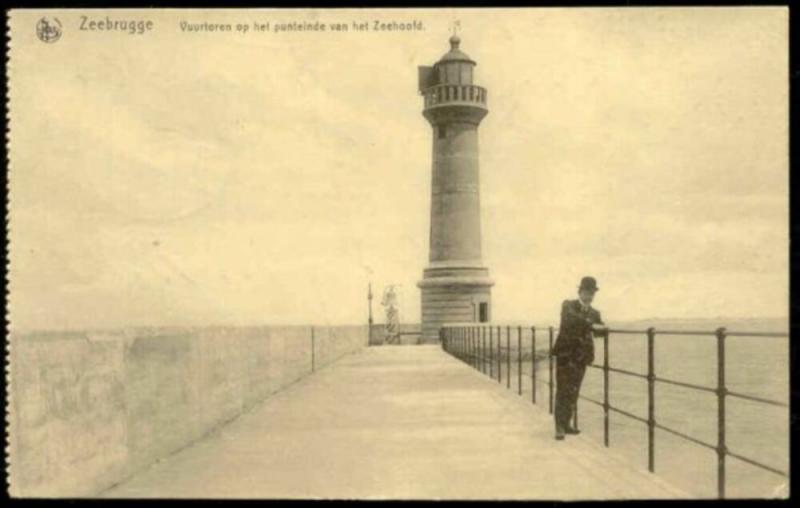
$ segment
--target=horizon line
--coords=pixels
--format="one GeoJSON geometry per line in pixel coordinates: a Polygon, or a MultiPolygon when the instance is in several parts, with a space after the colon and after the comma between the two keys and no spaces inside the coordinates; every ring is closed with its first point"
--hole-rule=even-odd
{"type": "MultiPolygon", "coordinates": [[[[140,324],[105,326],[67,327],[39,328],[32,328],[7,326],[5,334],[18,333],[55,333],[108,332],[127,330],[156,329],[187,329],[210,328],[249,328],[272,327],[319,327],[317,328],[368,326],[366,321],[361,323],[346,322],[338,323],[315,323],[311,322],[297,323],[217,323],[193,324],[140,324]]],[[[790,321],[790,316],[757,316],[745,317],[723,316],[715,316],[711,317],[653,317],[629,319],[607,320],[611,323],[637,323],[649,321],[749,321],[783,320],[790,321]]],[[[498,321],[489,321],[487,324],[538,326],[530,320],[520,319],[509,319],[498,321]]],[[[421,326],[421,321],[397,323],[400,326],[421,326]]],[[[374,321],[372,326],[382,326],[387,323],[374,321]]]]}

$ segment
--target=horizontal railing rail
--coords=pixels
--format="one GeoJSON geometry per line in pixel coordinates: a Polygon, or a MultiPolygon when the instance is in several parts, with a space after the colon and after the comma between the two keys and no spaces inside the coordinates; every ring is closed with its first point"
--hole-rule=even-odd
{"type": "MultiPolygon", "coordinates": [[[[610,413],[617,413],[648,426],[648,470],[655,473],[655,429],[660,430],[716,452],[717,456],[717,493],[719,498],[725,498],[727,457],[788,479],[788,471],[732,451],[728,447],[726,431],[727,417],[726,400],[731,397],[776,407],[789,408],[787,402],[729,390],[726,383],[726,341],[727,337],[788,338],[788,333],[732,331],[721,328],[714,330],[657,330],[651,327],[643,330],[621,329],[605,329],[595,338],[603,341],[602,365],[590,364],[591,368],[601,370],[603,374],[603,401],[580,395],[579,399],[603,408],[604,446],[610,446],[610,413]],[[655,385],[661,383],[714,394],[717,399],[717,443],[708,442],[658,422],[655,417],[655,385]],[[713,337],[716,341],[717,382],[714,387],[658,376],[655,371],[655,340],[657,336],[684,336],[713,337]],[[647,417],[640,416],[610,404],[609,376],[611,372],[647,381],[647,417]],[[645,336],[647,343],[647,373],[639,372],[610,366],[609,341],[612,334],[645,336]]],[[[507,389],[511,387],[512,328],[516,331],[518,392],[522,396],[523,361],[531,361],[531,401],[536,404],[537,364],[537,328],[533,326],[503,326],[471,323],[447,325],[440,329],[440,340],[445,351],[502,383],[505,369],[507,389]],[[531,350],[530,360],[523,355],[523,329],[530,330],[531,350]]],[[[553,345],[557,327],[547,327],[548,346],[545,355],[547,359],[548,381],[543,381],[548,387],[550,415],[554,410],[555,368],[553,345]]],[[[574,419],[576,427],[578,415],[576,407],[574,419]]]]}

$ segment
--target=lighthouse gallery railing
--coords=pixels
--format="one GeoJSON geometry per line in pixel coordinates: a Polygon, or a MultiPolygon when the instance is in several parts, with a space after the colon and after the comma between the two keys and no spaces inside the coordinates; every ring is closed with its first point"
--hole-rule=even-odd
{"type": "MultiPolygon", "coordinates": [[[[580,395],[581,399],[601,407],[603,411],[604,431],[604,444],[608,448],[610,434],[609,417],[611,411],[648,425],[648,470],[655,473],[655,429],[661,430],[716,452],[717,456],[717,492],[719,498],[725,498],[726,474],[726,458],[731,457],[758,468],[788,479],[788,472],[734,452],[730,451],[726,438],[726,398],[733,397],[771,406],[788,407],[788,403],[729,390],[726,385],[726,337],[788,338],[788,333],[756,332],[735,332],[720,328],[714,331],[658,330],[650,328],[641,330],[607,329],[600,337],[603,344],[602,365],[588,365],[603,372],[603,401],[580,395]],[[655,383],[662,383],[715,394],[717,399],[717,443],[710,443],[659,423],[655,417],[655,383]],[[707,336],[716,338],[717,384],[712,387],[657,376],[655,372],[655,340],[657,336],[707,336]],[[609,372],[645,380],[647,384],[648,416],[644,418],[609,404],[609,372]],[[643,335],[647,341],[647,374],[611,367],[609,360],[609,338],[612,334],[643,335]]],[[[512,328],[516,328],[518,393],[522,396],[523,326],[468,325],[448,325],[440,329],[440,337],[443,349],[452,355],[502,383],[505,362],[506,387],[511,389],[511,344],[512,328]],[[502,346],[504,328],[506,346],[502,346]],[[502,353],[505,348],[506,353],[504,362],[502,353]]],[[[557,328],[548,327],[547,367],[548,371],[549,411],[553,414],[554,404],[554,381],[553,342],[557,328]]],[[[532,402],[536,404],[536,326],[524,327],[530,330],[532,402]]]]}
{"type": "Polygon", "coordinates": [[[427,88],[423,91],[425,108],[446,104],[469,103],[474,103],[486,106],[487,100],[487,91],[484,87],[468,84],[442,84],[427,88]]]}

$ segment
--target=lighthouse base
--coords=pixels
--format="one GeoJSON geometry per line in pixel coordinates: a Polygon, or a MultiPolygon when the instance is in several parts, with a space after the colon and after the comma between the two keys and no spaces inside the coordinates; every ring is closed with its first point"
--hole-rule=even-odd
{"type": "Polygon", "coordinates": [[[421,343],[440,343],[439,330],[445,323],[488,322],[491,318],[491,287],[495,284],[488,276],[488,268],[473,265],[467,266],[448,265],[440,264],[433,264],[424,270],[423,279],[417,284],[421,291],[421,343]]]}

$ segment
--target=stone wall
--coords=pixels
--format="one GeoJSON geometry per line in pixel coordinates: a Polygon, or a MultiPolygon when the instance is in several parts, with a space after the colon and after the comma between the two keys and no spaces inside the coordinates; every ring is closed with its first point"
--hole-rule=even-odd
{"type": "Polygon", "coordinates": [[[275,392],[311,373],[313,364],[316,370],[325,367],[344,355],[358,350],[367,345],[367,326],[321,327],[311,327],[284,327],[121,330],[108,332],[58,332],[11,334],[10,397],[10,495],[21,497],[77,497],[95,494],[189,444],[232,419],[275,392]]]}

